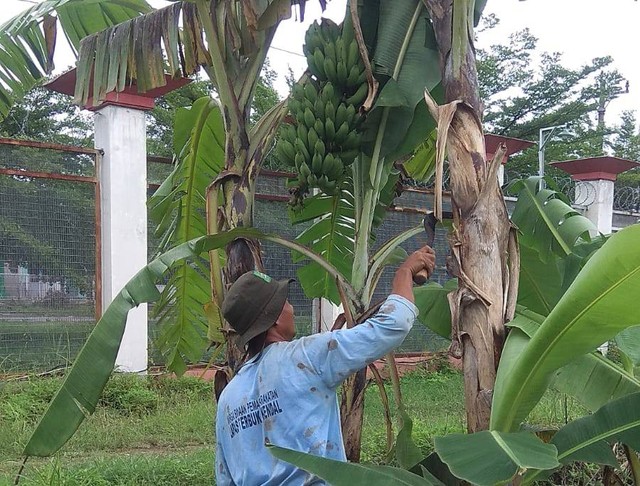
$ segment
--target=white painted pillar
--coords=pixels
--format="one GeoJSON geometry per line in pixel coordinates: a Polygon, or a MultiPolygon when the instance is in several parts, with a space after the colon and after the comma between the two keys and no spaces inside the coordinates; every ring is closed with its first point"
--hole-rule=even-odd
{"type": "Polygon", "coordinates": [[[323,298],[316,298],[313,302],[313,308],[312,317],[313,327],[312,332],[317,333],[329,331],[331,330],[335,321],[339,315],[343,312],[342,305],[338,306],[334,305],[331,301],[323,298]]]}
{"type": "MultiPolygon", "coordinates": [[[[101,187],[102,253],[102,305],[104,310],[131,278],[147,264],[147,226],[146,131],[144,110],[114,105],[105,105],[98,109],[94,114],[96,148],[104,150],[104,154],[98,175],[101,187]]],[[[116,360],[116,366],[121,372],[145,372],[148,364],[148,334],[147,307],[145,303],[129,312],[123,339],[116,360]]]]}
{"type": "Polygon", "coordinates": [[[576,181],[576,196],[578,197],[584,190],[584,194],[588,194],[595,189],[595,193],[594,202],[588,206],[584,214],[588,219],[592,221],[600,233],[606,234],[610,234],[612,229],[613,206],[614,192],[614,181],[602,179],[596,179],[598,180],[576,181]]]}
{"type": "Polygon", "coordinates": [[[505,174],[504,168],[504,164],[501,164],[498,169],[498,173],[497,174],[499,182],[500,187],[502,187],[504,184],[504,172],[505,174]]]}

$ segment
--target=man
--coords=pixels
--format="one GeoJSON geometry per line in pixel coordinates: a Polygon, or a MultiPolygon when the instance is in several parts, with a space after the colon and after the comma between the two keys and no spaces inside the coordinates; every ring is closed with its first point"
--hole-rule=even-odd
{"type": "Polygon", "coordinates": [[[418,314],[413,301],[412,281],[414,276],[425,269],[430,276],[435,266],[435,254],[431,248],[425,247],[410,255],[395,273],[391,294],[374,317],[353,328],[317,334],[295,340],[294,309],[287,300],[289,281],[277,281],[259,272],[250,272],[240,277],[232,286],[223,304],[223,315],[239,336],[239,346],[247,346],[250,358],[222,392],[218,404],[216,423],[217,448],[216,453],[216,477],[218,486],[234,485],[241,486],[273,485],[280,486],[323,485],[322,480],[272,456],[264,444],[272,444],[337,460],[346,461],[341,431],[336,389],[348,376],[383,356],[402,343],[418,314]]]}

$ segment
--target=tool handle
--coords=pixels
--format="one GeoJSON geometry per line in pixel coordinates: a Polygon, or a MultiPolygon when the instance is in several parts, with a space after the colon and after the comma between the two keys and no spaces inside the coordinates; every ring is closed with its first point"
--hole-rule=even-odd
{"type": "Polygon", "coordinates": [[[413,282],[417,285],[422,285],[426,283],[429,278],[428,270],[424,269],[419,272],[415,275],[413,277],[413,282]]]}

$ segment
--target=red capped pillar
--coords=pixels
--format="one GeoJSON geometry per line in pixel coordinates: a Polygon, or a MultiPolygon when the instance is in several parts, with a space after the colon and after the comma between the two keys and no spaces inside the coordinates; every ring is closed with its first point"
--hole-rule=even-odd
{"type": "MultiPolygon", "coordinates": [[[[610,156],[604,156],[550,163],[554,166],[570,174],[577,184],[576,193],[581,193],[581,186],[591,185],[595,192],[594,202],[586,207],[585,214],[595,225],[600,233],[607,234],[611,233],[613,209],[614,185],[617,175],[639,165],[637,162],[610,156]]],[[[588,191],[590,187],[582,187],[582,192],[588,191]]]]}

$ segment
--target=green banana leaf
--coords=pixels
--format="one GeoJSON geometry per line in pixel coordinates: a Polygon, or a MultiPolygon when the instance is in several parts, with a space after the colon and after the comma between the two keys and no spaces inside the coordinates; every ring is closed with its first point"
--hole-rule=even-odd
{"type": "MultiPolygon", "coordinates": [[[[335,196],[328,196],[324,194],[318,194],[305,200],[303,208],[297,211],[290,208],[290,218],[293,224],[298,224],[313,221],[310,227],[303,231],[296,239],[298,243],[307,246],[320,255],[328,262],[336,268],[349,280],[351,276],[354,248],[355,230],[353,223],[355,216],[352,195],[348,189],[349,181],[345,181],[341,193],[335,196]]],[[[340,298],[334,279],[316,263],[312,261],[298,269],[297,276],[306,296],[310,298],[326,298],[338,306],[340,298]]],[[[303,261],[303,256],[294,254],[294,262],[303,261]]]]}
{"type": "Polygon", "coordinates": [[[55,51],[55,39],[58,21],[73,50],[77,49],[82,38],[150,11],[151,7],[143,0],[49,0],[45,2],[39,2],[0,25],[0,121],[6,116],[15,100],[23,97],[25,93],[45,80],[45,76],[53,71],[53,55],[55,51]]]}
{"type": "MultiPolygon", "coordinates": [[[[225,139],[224,124],[219,104],[209,96],[195,100],[191,108],[182,108],[177,111],[174,126],[174,152],[177,156],[175,168],[166,180],[148,201],[149,213],[158,226],[156,234],[162,241],[157,253],[162,253],[174,246],[207,234],[207,227],[204,210],[207,187],[221,171],[225,160],[224,153],[225,139]]],[[[205,254],[188,261],[182,259],[171,268],[170,276],[153,311],[154,315],[159,320],[160,330],[155,342],[165,359],[166,366],[180,376],[185,371],[188,363],[199,361],[209,341],[224,342],[221,332],[222,318],[218,306],[212,306],[208,316],[205,312],[205,305],[211,301],[209,260],[205,254]],[[208,332],[210,320],[217,334],[208,332]]]]}
{"type": "Polygon", "coordinates": [[[619,350],[624,353],[626,357],[630,360],[632,365],[636,367],[640,365],[640,325],[626,329],[616,336],[615,342],[619,350]]]}
{"type": "Polygon", "coordinates": [[[31,436],[24,450],[24,456],[49,456],[61,448],[72,436],[85,418],[94,412],[97,402],[108,379],[113,370],[129,310],[142,303],[154,302],[160,298],[156,285],[179,260],[193,259],[206,252],[222,247],[239,237],[261,239],[279,244],[317,260],[335,278],[340,279],[349,298],[354,295],[353,289],[336,270],[307,248],[274,235],[265,234],[254,228],[240,228],[216,235],[200,237],[180,245],[159,256],[136,274],[119,293],[108,307],[79,353],[72,367],[31,436]]]}
{"type": "MultiPolygon", "coordinates": [[[[632,393],[640,392],[640,380],[622,367],[603,356],[598,352],[592,352],[578,358],[558,370],[553,377],[551,386],[558,391],[569,395],[575,398],[589,410],[594,411],[610,401],[632,393]]],[[[516,346],[515,355],[519,353],[524,345],[535,333],[544,321],[545,317],[518,306],[516,317],[508,324],[512,329],[510,335],[516,327],[527,335],[521,338],[524,341],[516,346]]],[[[503,356],[511,353],[511,347],[515,345],[508,339],[504,349],[503,356]]]]}
{"type": "Polygon", "coordinates": [[[520,254],[521,258],[519,287],[518,292],[518,304],[545,316],[547,316],[571,284],[588,260],[606,241],[606,237],[600,236],[586,242],[581,242],[571,247],[571,253],[561,257],[554,254],[547,256],[546,261],[541,260],[536,250],[520,242],[520,254]]]}
{"type": "Polygon", "coordinates": [[[540,258],[537,251],[521,243],[520,248],[521,263],[517,303],[545,316],[550,313],[562,296],[563,292],[563,280],[564,260],[554,255],[548,257],[544,263],[540,258]]]}
{"type": "Polygon", "coordinates": [[[513,222],[519,226],[521,233],[520,244],[536,250],[541,260],[546,263],[552,255],[565,256],[570,254],[574,246],[581,240],[589,240],[589,233],[596,234],[596,229],[592,222],[576,211],[559,197],[558,193],[549,189],[539,189],[539,177],[531,177],[525,180],[514,181],[509,187],[509,192],[517,192],[518,200],[512,216],[513,222]]]}
{"type": "MultiPolygon", "coordinates": [[[[403,155],[413,152],[416,146],[425,140],[435,126],[435,122],[428,114],[424,100],[424,89],[432,91],[440,82],[439,56],[433,31],[426,9],[421,1],[413,0],[399,3],[392,0],[381,0],[378,5],[377,33],[373,55],[374,74],[381,84],[381,89],[373,109],[369,114],[365,123],[363,141],[369,148],[364,151],[373,158],[384,158],[390,154],[394,154],[388,158],[394,161],[403,155]],[[423,109],[417,110],[418,105],[424,105],[423,109]],[[421,127],[417,129],[412,127],[417,124],[421,127]]],[[[372,18],[365,17],[362,21],[375,22],[372,18]]]]}
{"type": "Polygon", "coordinates": [[[395,446],[395,456],[400,467],[404,469],[409,470],[426,458],[421,450],[412,438],[413,422],[402,406],[398,412],[401,417],[401,427],[397,434],[395,446]]]}
{"type": "Polygon", "coordinates": [[[435,282],[429,282],[428,284],[414,288],[415,305],[419,310],[418,320],[430,329],[439,335],[447,339],[451,339],[451,314],[447,294],[456,289],[458,284],[456,279],[450,279],[442,286],[435,282]]]}
{"type": "Polygon", "coordinates": [[[439,481],[432,476],[422,477],[403,469],[387,466],[379,466],[342,462],[275,446],[269,446],[270,451],[276,458],[286,461],[323,479],[333,486],[385,486],[389,485],[410,486],[441,485],[439,481]]]}
{"type": "MultiPolygon", "coordinates": [[[[571,422],[557,432],[551,441],[557,448],[559,461],[563,464],[567,464],[573,461],[578,461],[602,464],[617,467],[618,463],[610,444],[616,442],[621,442],[637,450],[640,446],[640,393],[635,393],[610,402],[605,405],[593,414],[571,422]]],[[[525,478],[525,483],[530,483],[539,476],[540,472],[531,472],[525,478]]]]}
{"type": "Polygon", "coordinates": [[[514,362],[501,361],[495,386],[490,429],[503,432],[515,431],[538,401],[548,386],[555,371],[580,356],[591,351],[623,330],[640,322],[640,307],[628,305],[637,298],[637,290],[640,285],[640,224],[626,228],[613,235],[589,260],[562,298],[514,362]]]}
{"type": "Polygon", "coordinates": [[[472,434],[452,434],[434,439],[434,447],[443,462],[447,464],[454,475],[475,485],[485,486],[492,486],[511,479],[518,471],[526,469],[552,469],[560,465],[557,458],[557,451],[555,445],[545,443],[534,434],[530,432],[503,433],[492,431],[483,431],[472,434]]]}

